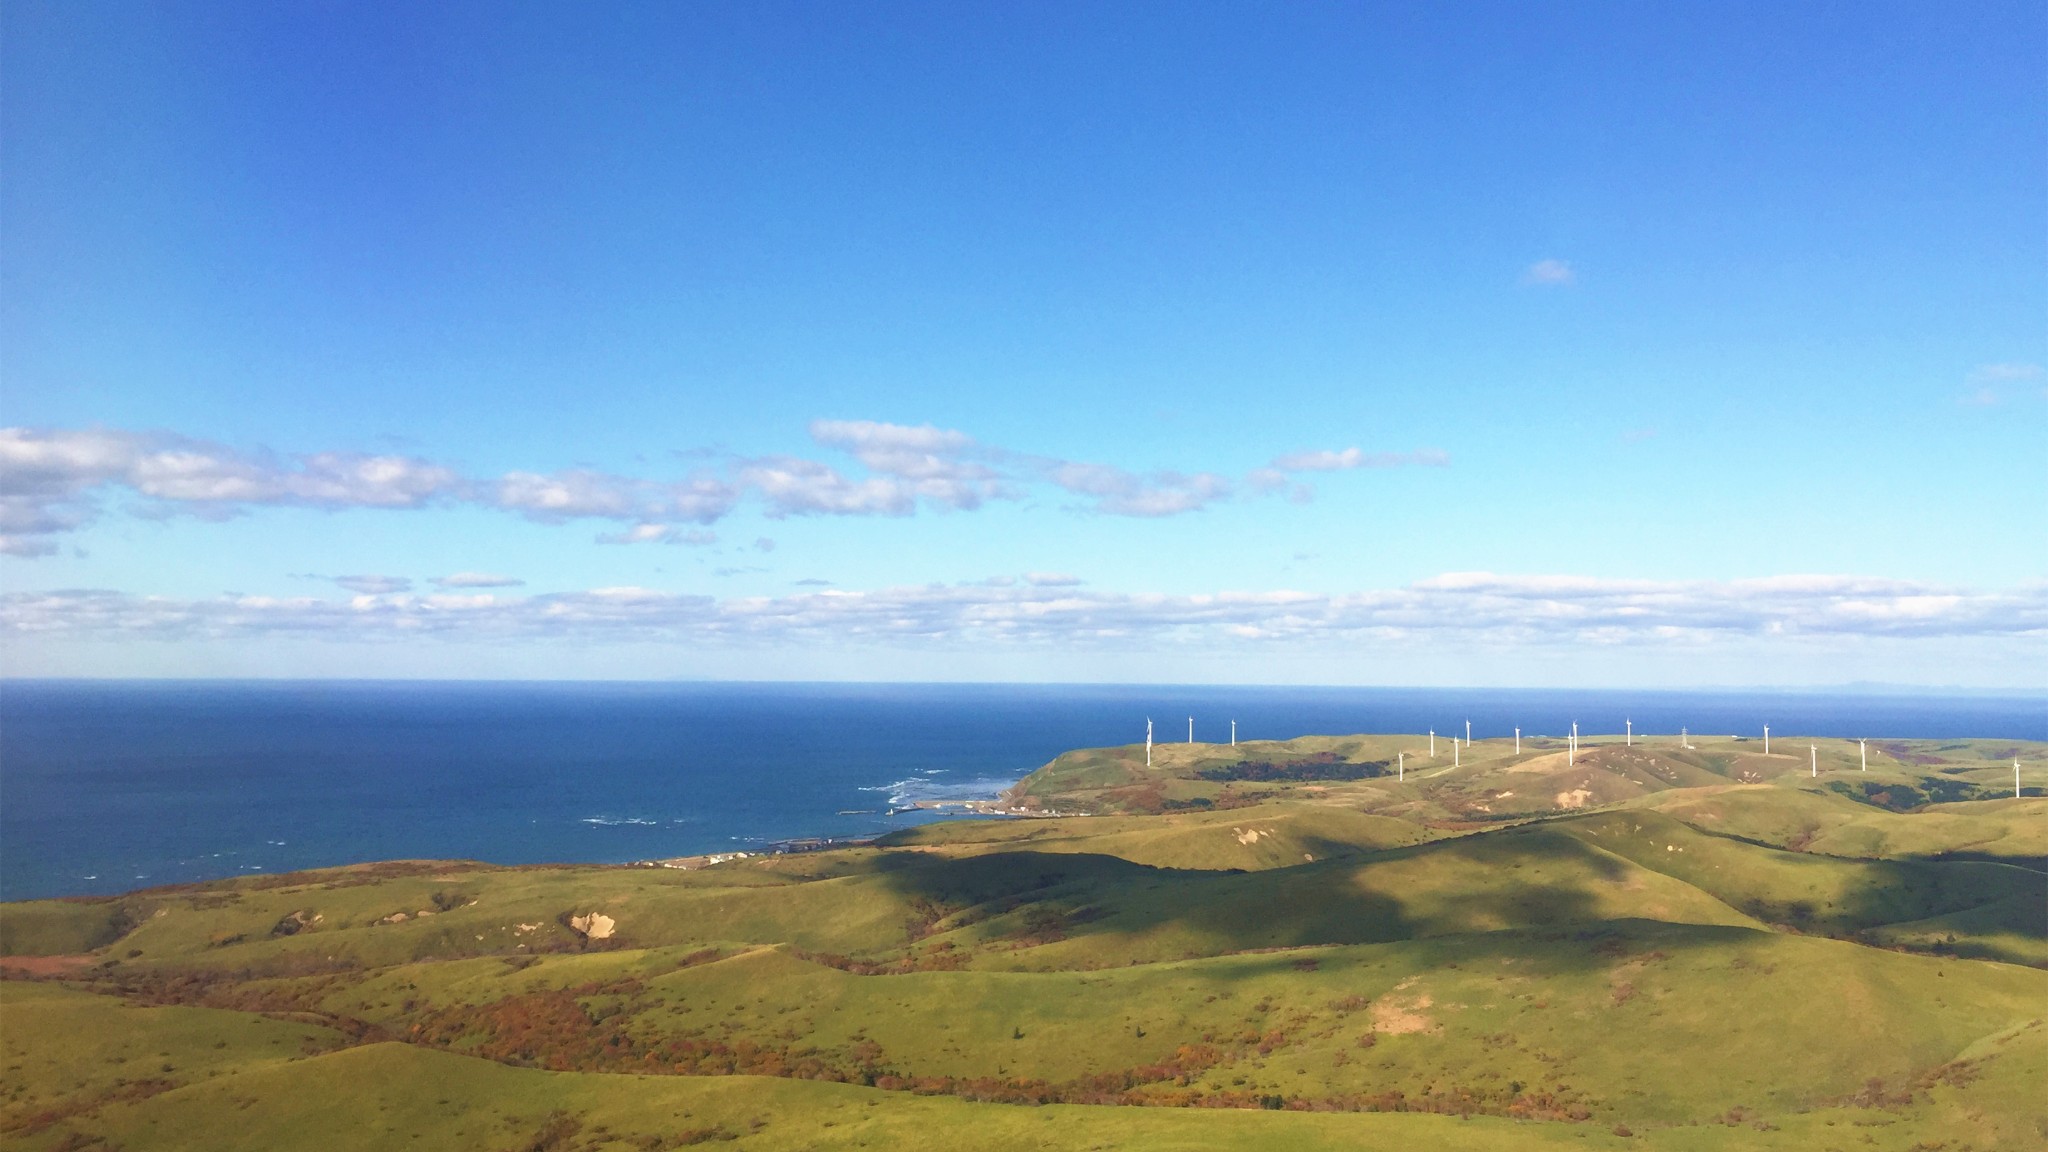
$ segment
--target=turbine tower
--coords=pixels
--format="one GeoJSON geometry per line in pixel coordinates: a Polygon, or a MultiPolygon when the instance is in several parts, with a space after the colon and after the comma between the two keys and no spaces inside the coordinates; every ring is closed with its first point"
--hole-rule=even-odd
{"type": "Polygon", "coordinates": [[[1434,736],[1434,732],[1432,728],[1429,732],[1429,754],[1433,759],[1436,754],[1435,751],[1434,736]]]}
{"type": "Polygon", "coordinates": [[[1520,748],[1520,730],[1518,726],[1514,729],[1515,749],[1515,754],[1519,756],[1520,748]]]}
{"type": "Polygon", "coordinates": [[[1767,757],[1770,754],[1769,749],[1769,725],[1764,725],[1763,730],[1764,753],[1767,757]]]}
{"type": "Polygon", "coordinates": [[[1234,719],[1230,721],[1230,746],[1234,748],[1237,744],[1236,729],[1237,723],[1234,719]]]}
{"type": "Polygon", "coordinates": [[[1861,770],[1867,773],[1867,741],[1859,738],[1859,751],[1861,762],[1861,770]]]}
{"type": "Polygon", "coordinates": [[[2014,769],[2015,789],[2015,799],[2021,799],[2020,768],[2019,758],[2015,756],[2013,764],[2014,769]]]}
{"type": "Polygon", "coordinates": [[[1191,716],[1188,719],[1188,737],[1187,741],[1191,746],[1194,742],[1194,722],[1191,716]]]}
{"type": "Polygon", "coordinates": [[[1146,765],[1149,769],[1152,765],[1153,731],[1153,722],[1148,716],[1145,747],[1146,753],[1146,765]]]}
{"type": "Polygon", "coordinates": [[[1405,752],[1397,753],[1397,782],[1405,782],[1405,752]]]}
{"type": "Polygon", "coordinates": [[[1632,720],[1625,720],[1625,746],[1632,747],[1632,720]]]}
{"type": "Polygon", "coordinates": [[[1471,723],[1468,719],[1465,723],[1465,743],[1468,747],[1471,742],[1471,723]]]}
{"type": "Polygon", "coordinates": [[[1811,769],[1810,776],[1817,779],[1817,745],[1810,745],[1810,759],[1811,769]]]}
{"type": "Polygon", "coordinates": [[[1682,727],[1681,732],[1681,747],[1690,750],[1688,730],[1682,727]]]}

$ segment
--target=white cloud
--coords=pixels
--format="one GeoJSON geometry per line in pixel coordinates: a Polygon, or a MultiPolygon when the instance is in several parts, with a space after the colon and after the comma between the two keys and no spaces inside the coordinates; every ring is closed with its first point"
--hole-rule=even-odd
{"type": "Polygon", "coordinates": [[[547,475],[517,471],[509,473],[497,482],[493,496],[494,505],[545,522],[559,522],[573,518],[635,518],[652,511],[654,500],[647,484],[590,470],[570,470],[547,475]]]}
{"type": "Polygon", "coordinates": [[[698,547],[712,545],[718,538],[715,532],[701,529],[685,529],[677,525],[653,523],[642,523],[618,533],[604,533],[596,536],[596,542],[602,544],[660,543],[698,547]]]}
{"type": "MultiPolygon", "coordinates": [[[[1020,499],[1029,480],[1049,483],[1075,495],[1092,498],[1084,510],[1111,515],[1157,517],[1196,511],[1231,496],[1231,482],[1218,474],[1163,471],[1143,475],[1110,465],[1019,453],[984,445],[962,432],[928,425],[910,426],[867,421],[818,420],[809,427],[818,444],[847,451],[872,472],[897,482],[895,487],[869,489],[854,507],[901,515],[918,500],[953,509],[972,510],[989,501],[1020,499]]],[[[814,500],[829,503],[849,500],[840,487],[845,481],[829,470],[816,475],[814,500]]]]}
{"type": "Polygon", "coordinates": [[[234,515],[251,506],[416,508],[461,494],[462,480],[453,470],[411,457],[331,451],[283,458],[270,453],[243,453],[190,438],[107,429],[61,430],[0,428],[0,530],[6,538],[0,549],[19,555],[53,552],[47,537],[83,526],[97,515],[94,491],[109,486],[124,488],[145,500],[142,512],[160,516],[179,511],[216,518],[234,515]]]}
{"type": "Polygon", "coordinates": [[[461,588],[466,589],[516,587],[525,585],[525,581],[515,577],[481,572],[463,571],[444,576],[432,578],[430,582],[440,588],[461,588]]]}
{"type": "MultiPolygon", "coordinates": [[[[1981,363],[1968,374],[1968,380],[1976,386],[1957,399],[1959,404],[1974,407],[1990,407],[2002,404],[2008,397],[2009,386],[2029,383],[2042,379],[2044,371],[2041,365],[2028,362],[1981,363]]],[[[2041,393],[2048,397],[2048,388],[2041,393]]]]}
{"type": "Polygon", "coordinates": [[[570,469],[548,474],[512,471],[496,482],[485,502],[547,524],[586,518],[655,521],[679,521],[710,525],[730,513],[738,502],[739,494],[730,484],[704,475],[680,482],[663,483],[585,469],[570,469]]]}
{"type": "Polygon", "coordinates": [[[810,424],[811,437],[819,444],[849,452],[870,471],[902,482],[915,496],[941,506],[964,510],[976,509],[989,499],[1010,499],[1018,495],[1005,476],[980,458],[993,455],[964,433],[928,425],[908,426],[869,421],[817,420],[810,424]]]}
{"type": "Polygon", "coordinates": [[[1409,452],[1383,452],[1367,453],[1354,446],[1339,450],[1314,450],[1292,453],[1276,458],[1270,465],[1271,473],[1323,472],[1362,469],[1384,469],[1411,466],[1445,467],[1450,463],[1448,454],[1438,449],[1426,449],[1409,452]]]}
{"type": "Polygon", "coordinates": [[[457,640],[556,639],[718,643],[902,643],[979,646],[1164,644],[1209,647],[1278,642],[1312,648],[1398,638],[1458,637],[1493,644],[1704,644],[1731,637],[1860,637],[1910,640],[1967,637],[2048,637],[2048,584],[1984,591],[1853,576],[1785,576],[1753,580],[1670,582],[1452,572],[1403,587],[1333,595],[1282,590],[1173,595],[1115,593],[1033,582],[908,587],[722,599],[630,587],[517,597],[385,594],[342,600],[240,596],[187,600],[91,590],[0,595],[0,631],[17,635],[162,639],[284,635],[321,636],[339,640],[436,636],[457,640]]]}
{"type": "MultiPolygon", "coordinates": [[[[27,534],[0,534],[0,555],[9,555],[21,558],[35,558],[55,554],[59,549],[57,543],[43,535],[27,534]]],[[[53,528],[44,531],[60,531],[65,529],[53,528]]]]}
{"type": "Polygon", "coordinates": [[[916,510],[917,491],[910,485],[892,478],[850,479],[835,468],[819,462],[784,456],[748,460],[737,469],[741,483],[761,496],[767,504],[767,514],[773,518],[822,515],[909,516],[916,510]]]}
{"type": "Polygon", "coordinates": [[[1576,278],[1573,268],[1567,261],[1554,258],[1545,258],[1529,266],[1523,273],[1522,282],[1527,285],[1550,286],[1565,286],[1574,283],[1576,278]]]}
{"type": "Polygon", "coordinates": [[[1022,494],[1011,478],[990,461],[1005,454],[984,447],[962,432],[929,426],[910,426],[871,421],[815,420],[808,429],[819,445],[850,453],[871,475],[852,478],[829,464],[797,457],[773,456],[739,460],[735,473],[740,484],[764,500],[771,517],[828,515],[907,516],[915,513],[920,503],[943,509],[971,511],[991,500],[1016,498],[1022,494]]]}
{"type": "MultiPolygon", "coordinates": [[[[680,480],[658,480],[582,468],[541,471],[517,470],[493,477],[466,477],[452,467],[409,456],[330,451],[293,455],[237,450],[191,438],[108,429],[0,429],[0,553],[31,557],[56,552],[56,538],[92,522],[109,493],[133,496],[131,512],[161,518],[179,514],[220,519],[263,506],[345,509],[409,509],[456,505],[490,508],[549,525],[594,518],[628,525],[597,537],[598,543],[710,543],[712,534],[681,526],[715,524],[751,499],[769,516],[911,516],[923,508],[970,512],[992,501],[1021,500],[1037,484],[1084,498],[1074,510],[1115,516],[1164,517],[1199,511],[1235,496],[1236,481],[1214,472],[1134,471],[1108,464],[1026,454],[985,445],[956,430],[868,421],[818,420],[809,429],[818,445],[850,454],[864,471],[853,475],[825,462],[796,456],[733,458],[680,480]]],[[[1356,448],[1291,454],[1246,476],[1249,490],[1306,501],[1313,491],[1288,479],[1287,472],[1445,464],[1442,452],[1367,453],[1356,448]]]]}
{"type": "Polygon", "coordinates": [[[364,574],[332,577],[332,582],[343,589],[365,595],[381,595],[409,591],[413,581],[405,577],[364,574]]]}
{"type": "Polygon", "coordinates": [[[1077,576],[1061,573],[1032,572],[1026,574],[1024,578],[1027,583],[1035,587],[1072,587],[1081,585],[1085,582],[1077,576]]]}
{"type": "Polygon", "coordinates": [[[1047,480],[1073,494],[1093,498],[1089,511],[1114,515],[1151,518],[1170,516],[1199,510],[1231,496],[1230,481],[1213,473],[1184,474],[1166,471],[1142,475],[1109,465],[1064,461],[1044,461],[1042,471],[1047,480]]]}
{"type": "Polygon", "coordinates": [[[1982,363],[1969,374],[1973,380],[1996,382],[2022,382],[2042,378],[2044,371],[2041,365],[2021,362],[1982,363]]]}

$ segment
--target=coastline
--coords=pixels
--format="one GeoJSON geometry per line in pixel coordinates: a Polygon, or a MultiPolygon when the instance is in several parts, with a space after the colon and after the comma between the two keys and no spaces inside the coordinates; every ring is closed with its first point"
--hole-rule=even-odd
{"type": "Polygon", "coordinates": [[[1028,772],[1069,751],[1141,739],[1143,715],[1213,717],[1238,716],[1244,736],[1442,730],[1469,717],[1478,731],[1560,731],[1573,718],[1632,716],[1638,729],[1737,732],[1759,725],[1832,737],[2041,739],[2041,708],[2032,700],[1807,695],[1215,687],[451,684],[432,687],[390,682],[10,683],[0,700],[0,727],[8,732],[7,771],[0,774],[0,895],[10,900],[116,895],[142,887],[322,868],[364,859],[456,858],[512,865],[573,861],[610,863],[749,850],[798,836],[867,837],[929,819],[1052,816],[1019,805],[954,805],[885,817],[884,810],[926,799],[995,798],[1028,772]]]}
{"type": "MultiPolygon", "coordinates": [[[[656,867],[680,870],[695,870],[739,860],[875,844],[892,832],[859,837],[797,837],[771,842],[756,850],[739,850],[636,860],[627,863],[631,867],[656,867]]],[[[957,810],[961,815],[997,818],[1047,819],[1087,814],[1020,806],[1010,799],[1011,789],[993,799],[966,799],[920,800],[889,810],[893,813],[916,811],[943,813],[957,810]]]]}

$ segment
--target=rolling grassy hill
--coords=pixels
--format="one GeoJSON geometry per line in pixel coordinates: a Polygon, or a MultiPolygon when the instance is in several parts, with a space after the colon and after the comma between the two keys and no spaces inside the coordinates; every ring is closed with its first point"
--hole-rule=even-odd
{"type": "Polygon", "coordinates": [[[1227,747],[1174,746],[1070,752],[1017,786],[1023,810],[1106,814],[926,825],[868,845],[693,869],[399,862],[0,907],[0,1142],[27,1149],[359,1147],[520,1149],[795,1148],[2036,1148],[2048,1140],[2048,800],[1994,798],[2009,744],[1888,742],[1864,773],[1854,743],[1709,741],[1504,747],[1485,742],[1432,758],[1416,737],[1345,737],[1227,747]]]}

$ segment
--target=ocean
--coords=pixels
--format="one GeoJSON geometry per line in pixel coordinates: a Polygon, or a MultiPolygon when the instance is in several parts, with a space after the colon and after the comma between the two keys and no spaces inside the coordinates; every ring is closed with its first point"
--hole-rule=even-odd
{"type": "Polygon", "coordinates": [[[1192,715],[1198,740],[1224,741],[1233,718],[1243,740],[1330,733],[1459,729],[1469,718],[1475,737],[1564,732],[1575,719],[1584,733],[1619,732],[1629,719],[1640,733],[1756,733],[1765,723],[1784,736],[2048,739],[2048,703],[2039,697],[1899,696],[1848,694],[1245,687],[694,683],[21,681],[0,681],[0,899],[113,893],[162,884],[391,858],[466,858],[503,863],[612,862],[763,847],[792,837],[865,837],[935,817],[888,810],[920,800],[989,797],[1066,749],[1142,741],[1148,715],[1162,740],[1184,739],[1192,715]]]}

